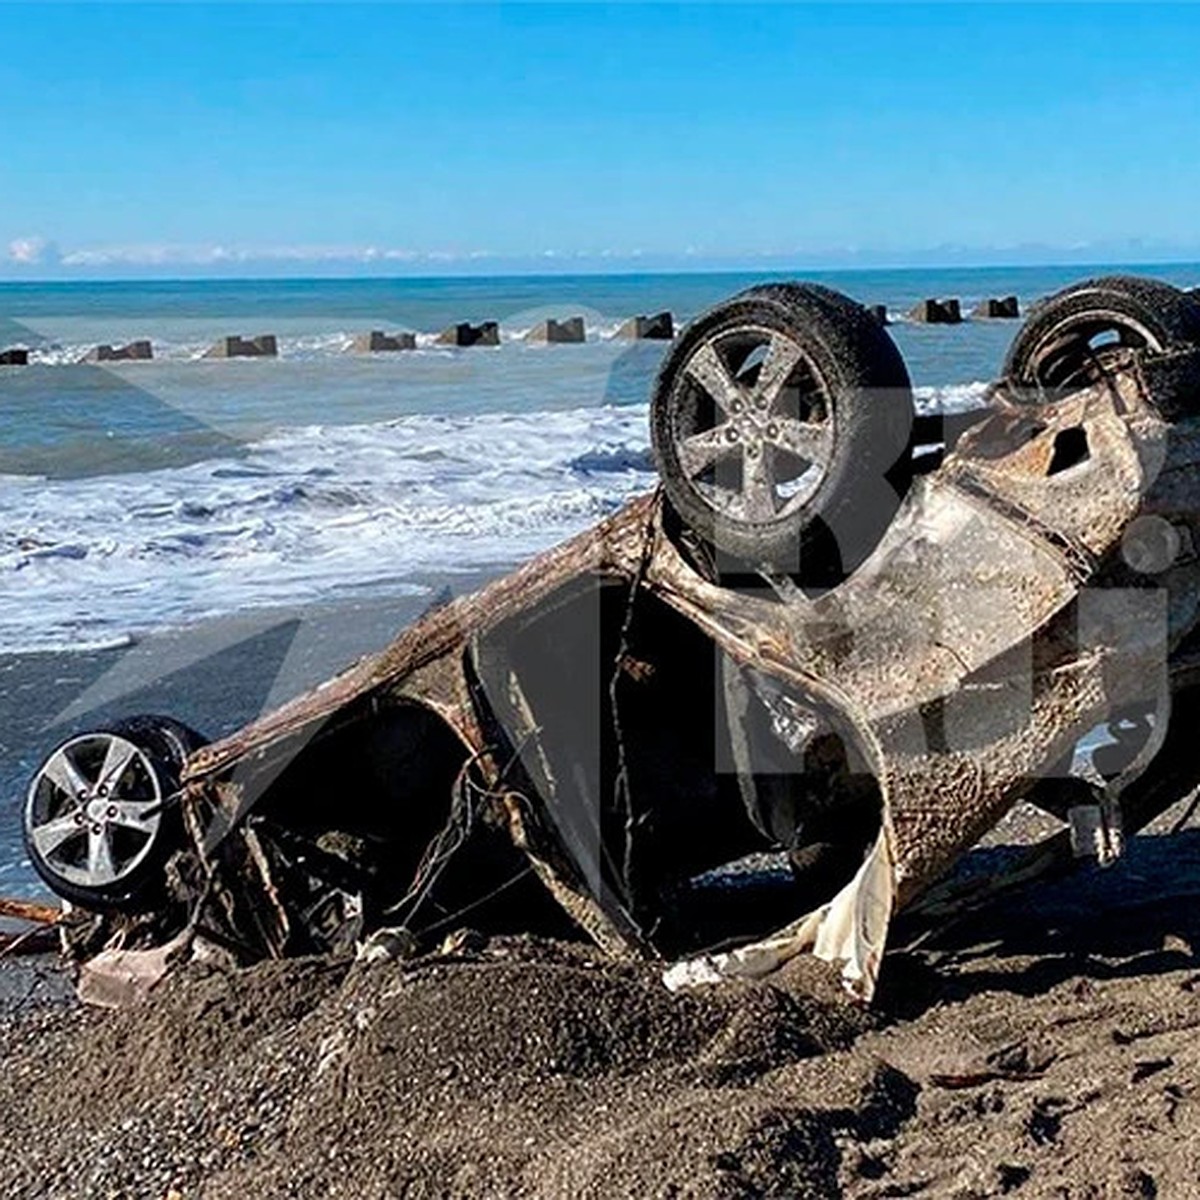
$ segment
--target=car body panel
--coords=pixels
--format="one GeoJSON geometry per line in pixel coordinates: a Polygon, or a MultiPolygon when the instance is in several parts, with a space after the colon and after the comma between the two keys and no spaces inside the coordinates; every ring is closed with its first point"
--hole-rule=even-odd
{"type": "MultiPolygon", "coordinates": [[[[786,577],[722,577],[655,491],[485,588],[431,610],[376,655],[187,759],[181,799],[188,843],[169,864],[166,899],[137,911],[98,913],[75,947],[83,953],[119,934],[126,947],[163,943],[208,905],[204,934],[241,960],[350,945],[393,925],[419,940],[530,876],[566,917],[612,954],[671,961],[670,987],[763,973],[803,950],[840,964],[849,988],[870,997],[895,912],[933,889],[957,859],[1023,795],[1061,814],[1082,802],[1116,813],[1128,788],[1135,827],[1200,778],[1181,754],[1173,701],[1190,713],[1200,675],[1190,636],[1200,615],[1198,351],[1148,361],[1124,350],[1098,384],[1043,404],[1017,403],[997,384],[981,413],[950,418],[874,551],[838,586],[806,591],[786,577]],[[762,848],[787,851],[796,881],[791,898],[714,951],[694,928],[694,881],[762,848]],[[1078,752],[1083,737],[1133,711],[1151,732],[1127,766],[1103,776],[1078,752]]],[[[931,418],[918,418],[917,442],[930,432],[931,418]]]]}

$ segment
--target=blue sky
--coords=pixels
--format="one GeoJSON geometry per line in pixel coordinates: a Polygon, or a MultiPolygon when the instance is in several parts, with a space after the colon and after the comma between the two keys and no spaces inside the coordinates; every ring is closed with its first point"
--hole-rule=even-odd
{"type": "Polygon", "coordinates": [[[1200,5],[1039,4],[501,5],[62,4],[0,5],[7,36],[0,60],[0,276],[99,275],[621,269],[639,266],[830,265],[1200,257],[1200,5]]]}

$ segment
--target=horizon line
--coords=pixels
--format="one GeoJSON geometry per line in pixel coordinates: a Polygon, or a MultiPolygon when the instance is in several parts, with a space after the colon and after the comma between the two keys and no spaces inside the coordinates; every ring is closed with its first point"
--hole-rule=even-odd
{"type": "Polygon", "coordinates": [[[989,271],[1006,270],[1050,270],[1062,268],[1153,267],[1200,267],[1200,257],[1145,258],[1118,256],[1110,258],[1050,259],[1042,261],[997,262],[952,261],[855,263],[838,265],[756,266],[664,266],[616,269],[589,269],[548,271],[512,269],[500,271],[463,270],[439,273],[411,273],[391,274],[368,272],[283,273],[238,275],[200,271],[184,274],[158,274],[151,271],[118,275],[74,274],[24,277],[0,275],[0,287],[66,284],[181,283],[223,282],[228,283],[333,282],[410,282],[479,279],[629,278],[648,276],[692,275],[744,275],[759,272],[771,274],[811,272],[817,274],[859,274],[884,271],[910,273],[944,270],[989,271]]]}

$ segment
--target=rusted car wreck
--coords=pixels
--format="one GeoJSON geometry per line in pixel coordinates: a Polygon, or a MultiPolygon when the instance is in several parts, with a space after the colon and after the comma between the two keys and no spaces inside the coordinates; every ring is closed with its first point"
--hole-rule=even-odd
{"type": "Polygon", "coordinates": [[[870,997],[893,914],[925,892],[1022,796],[1074,823],[1102,854],[1200,782],[1187,739],[1198,696],[1200,303],[1167,285],[1115,277],[1081,284],[1041,304],[1018,335],[984,410],[916,417],[904,361],[884,329],[858,304],[818,286],[766,285],[719,305],[683,331],[662,365],[651,401],[652,436],[662,487],[507,577],[425,615],[382,652],[221,742],[205,746],[174,723],[152,717],[72,739],[52,753],[31,784],[25,813],[27,846],[40,873],[71,905],[67,936],[77,955],[183,954],[194,945],[218,946],[244,960],[392,942],[429,947],[454,926],[584,931],[608,952],[662,960],[670,986],[763,972],[806,950],[840,965],[848,987],[870,997]],[[758,906],[741,904],[732,865],[763,851],[787,856],[791,876],[758,906]]]}

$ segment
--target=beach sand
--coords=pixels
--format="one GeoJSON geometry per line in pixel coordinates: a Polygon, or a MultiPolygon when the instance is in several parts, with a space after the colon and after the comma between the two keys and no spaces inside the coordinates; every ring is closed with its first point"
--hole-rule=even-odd
{"type": "MultiPolygon", "coordinates": [[[[1178,813],[1169,813],[1110,871],[1085,866],[1074,879],[1030,886],[913,945],[919,927],[899,919],[873,1007],[852,1004],[826,966],[806,958],[763,982],[670,996],[652,967],[612,962],[587,944],[514,937],[458,943],[410,964],[299,960],[233,971],[195,964],[165,981],[144,1005],[119,1013],[82,1009],[54,956],[5,957],[0,973],[0,1196],[211,1198],[338,1197],[856,1197],[1166,1197],[1198,1194],[1200,1173],[1200,828],[1162,837],[1178,813]]],[[[1,693],[14,698],[4,760],[71,726],[138,711],[167,711],[213,734],[224,733],[389,641],[446,583],[457,593],[471,585],[458,579],[430,580],[431,593],[406,600],[270,613],[163,634],[131,649],[70,656],[26,655],[0,660],[1,693]]],[[[961,864],[963,876],[990,873],[1055,822],[1021,805],[961,864]]]]}
{"type": "MultiPolygon", "coordinates": [[[[401,965],[299,960],[231,972],[197,965],[165,981],[144,1006],[118,1013],[82,1010],[65,998],[65,982],[40,961],[0,963],[0,1129],[9,1152],[0,1159],[0,1195],[7,1197],[279,1197],[519,1196],[858,1197],[1168,1197],[1194,1195],[1200,1178],[1200,829],[1135,839],[1123,865],[1024,889],[910,949],[889,952],[874,1006],[851,1004],[823,965],[806,958],[765,982],[669,996],[653,969],[610,961],[586,945],[508,937],[401,965]]],[[[972,870],[994,870],[1012,848],[976,849],[972,870]]],[[[915,930],[900,920],[892,944],[902,948],[915,930]]]]}

